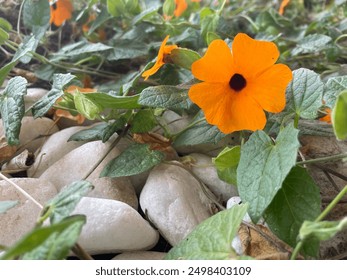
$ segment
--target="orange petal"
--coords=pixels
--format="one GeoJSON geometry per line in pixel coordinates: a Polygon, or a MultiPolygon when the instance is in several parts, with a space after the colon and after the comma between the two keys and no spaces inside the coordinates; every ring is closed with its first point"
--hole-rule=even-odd
{"type": "Polygon", "coordinates": [[[242,93],[247,95],[251,97],[265,110],[269,112],[276,113],[280,112],[284,109],[286,102],[285,92],[287,87],[289,83],[292,79],[292,73],[289,67],[283,64],[277,64],[272,66],[260,75],[253,80],[249,80],[246,87],[242,93]]]}
{"type": "Polygon", "coordinates": [[[71,0],[58,0],[56,3],[50,6],[51,14],[51,16],[50,23],[54,23],[54,25],[59,26],[61,26],[64,22],[72,17],[73,6],[72,5],[70,1],[71,0]]]}
{"type": "Polygon", "coordinates": [[[92,88],[84,88],[74,85],[70,85],[66,90],[66,92],[73,94],[76,90],[77,91],[84,93],[89,93],[96,92],[96,90],[92,88]]]}
{"type": "Polygon", "coordinates": [[[154,75],[164,64],[162,61],[158,61],[158,59],[155,64],[151,68],[147,70],[142,73],[142,77],[146,78],[143,80],[147,80],[149,77],[150,76],[154,75]]]}
{"type": "Polygon", "coordinates": [[[331,116],[331,112],[333,111],[329,108],[325,108],[326,115],[324,116],[325,117],[319,118],[319,120],[327,123],[330,124],[332,123],[331,116]]]}
{"type": "Polygon", "coordinates": [[[176,8],[174,12],[174,15],[177,17],[181,16],[187,8],[188,6],[187,2],[184,0],[175,0],[176,6],[176,8]]]}
{"type": "Polygon", "coordinates": [[[222,40],[217,39],[211,42],[204,56],[200,59],[196,61],[192,64],[192,72],[194,76],[198,79],[203,81],[214,82],[228,82],[232,76],[233,72],[233,57],[230,49],[226,43],[222,40]]]}
{"type": "Polygon", "coordinates": [[[275,64],[279,56],[279,52],[276,45],[272,42],[262,41],[253,39],[247,35],[243,33],[238,33],[235,37],[234,41],[232,45],[232,49],[236,73],[242,74],[247,80],[256,76],[260,74],[271,66],[275,64]]]}
{"type": "Polygon", "coordinates": [[[167,35],[163,41],[158,52],[156,63],[149,69],[142,73],[142,77],[144,77],[146,81],[147,80],[149,76],[150,76],[156,73],[160,68],[162,66],[165,64],[164,60],[164,56],[170,54],[172,50],[178,48],[178,46],[176,45],[172,45],[166,46],[166,44],[169,38],[169,35],[167,35]]]}
{"type": "Polygon", "coordinates": [[[54,114],[55,114],[56,117],[60,117],[69,119],[75,121],[79,124],[81,124],[85,121],[85,117],[80,114],[78,114],[75,116],[73,115],[69,112],[65,110],[59,109],[57,109],[54,114]]]}
{"type": "Polygon", "coordinates": [[[261,107],[251,98],[244,94],[236,93],[231,90],[228,83],[208,83],[204,82],[192,86],[189,91],[189,98],[202,109],[205,115],[207,122],[218,127],[222,132],[226,134],[242,130],[250,130],[254,131],[258,129],[263,129],[266,123],[266,119],[265,114],[261,107]]]}
{"type": "Polygon", "coordinates": [[[280,5],[280,7],[278,12],[281,16],[282,15],[284,14],[284,10],[286,6],[290,3],[290,0],[283,0],[280,5]]]}

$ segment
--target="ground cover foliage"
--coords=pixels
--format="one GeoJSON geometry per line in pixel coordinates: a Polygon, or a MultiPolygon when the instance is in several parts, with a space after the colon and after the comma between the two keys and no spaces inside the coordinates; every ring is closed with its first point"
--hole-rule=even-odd
{"type": "MultiPolygon", "coordinates": [[[[106,141],[116,133],[121,136],[147,135],[159,125],[167,142],[143,141],[130,146],[116,158],[110,161],[100,175],[112,177],[130,176],[149,170],[167,159],[167,146],[178,147],[217,143],[231,133],[235,135],[237,144],[223,147],[213,161],[221,179],[236,186],[243,203],[219,212],[199,225],[188,238],[170,250],[166,259],[248,259],[247,254],[239,256],[231,246],[232,241],[241,227],[245,223],[254,229],[285,243],[285,255],[281,258],[318,258],[319,244],[347,228],[347,217],[333,222],[324,219],[347,192],[347,185],[342,189],[326,208],[322,209],[319,189],[306,168],[312,163],[321,163],[345,159],[347,154],[337,154],[311,162],[300,157],[299,135],[307,134],[335,136],[340,142],[347,139],[347,1],[293,0],[285,5],[280,1],[212,1],[136,0],[70,1],[26,0],[18,3],[20,10],[18,20],[0,17],[0,35],[1,53],[0,84],[9,79],[0,98],[0,111],[8,146],[18,146],[22,119],[27,113],[24,107],[24,97],[29,84],[43,84],[49,89],[49,93],[31,107],[30,111],[35,118],[44,117],[52,108],[68,112],[71,118],[78,116],[90,120],[101,120],[102,124],[74,135],[70,141],[106,141]],[[277,69],[267,79],[254,78],[254,90],[269,89],[283,98],[283,106],[278,104],[275,95],[264,92],[260,99],[276,99],[259,107],[260,101],[249,110],[250,101],[237,99],[237,106],[231,107],[231,117],[218,100],[210,100],[206,109],[203,97],[196,97],[198,87],[203,87],[212,97],[215,90],[219,94],[241,96],[253,82],[248,70],[239,73],[249,62],[238,46],[239,34],[247,34],[254,44],[260,43],[257,55],[274,56],[268,49],[278,48],[278,57],[268,65],[266,59],[257,61],[261,74],[272,67],[290,69],[285,85],[277,85],[284,74],[277,69]],[[176,134],[171,134],[161,116],[166,110],[193,117],[191,123],[176,134]],[[232,49],[234,70],[226,69],[219,56],[208,58],[218,51],[217,47],[232,49]],[[231,73],[226,81],[231,87],[220,92],[217,83],[223,83],[222,77],[227,71],[231,73]],[[318,121],[331,123],[331,127],[323,130],[317,129],[318,121]],[[264,218],[270,230],[254,225],[264,218]],[[248,223],[241,220],[247,212],[252,220],[248,223]],[[218,73],[215,77],[208,71],[209,67],[218,73]],[[72,85],[76,86],[72,92],[66,89],[72,85]],[[232,82],[234,76],[241,80],[232,82]]],[[[1,259],[64,259],[75,245],[85,220],[84,216],[70,216],[76,204],[92,186],[87,181],[78,181],[69,186],[45,206],[36,228],[10,249],[6,247],[1,259]],[[45,220],[50,220],[51,226],[43,226],[45,220]]],[[[0,215],[16,205],[17,201],[0,201],[0,215]]]]}

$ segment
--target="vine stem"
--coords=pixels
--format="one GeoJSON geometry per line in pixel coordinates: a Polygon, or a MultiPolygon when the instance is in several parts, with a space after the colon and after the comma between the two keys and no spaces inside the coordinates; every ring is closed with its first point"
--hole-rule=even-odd
{"type": "Polygon", "coordinates": [[[43,208],[43,206],[28,193],[19,186],[10,180],[0,172],[0,178],[1,178],[13,186],[17,190],[21,193],[27,198],[30,200],[42,210],[43,208]]]}
{"type": "Polygon", "coordinates": [[[301,161],[296,163],[297,165],[301,165],[317,163],[324,162],[333,161],[342,159],[347,158],[347,153],[342,153],[344,154],[341,154],[325,157],[320,158],[312,159],[301,161]]]}
{"type": "MultiPolygon", "coordinates": [[[[347,193],[347,184],[339,193],[334,199],[324,210],[314,221],[315,222],[319,222],[323,220],[338,203],[347,193]]],[[[291,256],[291,260],[295,260],[300,252],[304,244],[304,241],[306,240],[302,240],[300,241],[299,241],[294,249],[292,254],[291,256]]]]}

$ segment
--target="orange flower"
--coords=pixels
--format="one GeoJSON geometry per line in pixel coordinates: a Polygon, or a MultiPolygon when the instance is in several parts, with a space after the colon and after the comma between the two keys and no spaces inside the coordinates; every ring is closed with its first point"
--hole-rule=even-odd
{"type": "Polygon", "coordinates": [[[278,12],[281,16],[282,15],[284,14],[284,10],[286,6],[290,3],[290,0],[283,0],[280,5],[280,7],[278,12]]]}
{"type": "Polygon", "coordinates": [[[325,108],[325,113],[327,114],[323,117],[319,118],[319,120],[327,123],[330,124],[332,123],[331,116],[331,112],[333,111],[329,108],[325,108]]]}
{"type": "MultiPolygon", "coordinates": [[[[61,109],[57,109],[54,114],[54,118],[61,118],[61,117],[76,121],[78,124],[82,124],[85,120],[85,117],[80,114],[74,115],[72,115],[69,111],[61,109]]],[[[92,88],[82,88],[74,85],[70,85],[66,90],[67,93],[73,94],[77,91],[84,93],[87,93],[96,92],[96,90],[92,88]]],[[[62,99],[63,98],[59,98],[56,103],[59,103],[62,99]]]]}
{"type": "Polygon", "coordinates": [[[149,69],[142,73],[142,77],[144,77],[146,81],[147,80],[149,76],[154,75],[160,68],[162,66],[166,63],[166,57],[172,53],[170,52],[174,49],[178,48],[178,46],[176,45],[170,45],[166,46],[166,44],[169,38],[169,35],[167,35],[161,45],[159,50],[156,62],[153,66],[153,67],[149,69]]]}
{"type": "Polygon", "coordinates": [[[50,23],[51,25],[52,23],[56,26],[61,26],[64,22],[72,17],[73,6],[70,1],[71,0],[60,0],[54,1],[50,0],[50,10],[51,14],[50,23]]]}
{"type": "Polygon", "coordinates": [[[188,5],[186,1],[187,0],[175,0],[176,7],[174,13],[175,16],[178,17],[182,15],[186,9],[187,9],[188,5]]]}
{"type": "Polygon", "coordinates": [[[285,97],[285,91],[288,84],[292,78],[292,72],[285,64],[275,64],[279,56],[279,52],[275,44],[271,42],[254,40],[245,34],[239,32],[236,36],[232,45],[232,53],[225,41],[219,40],[214,40],[209,46],[206,53],[203,57],[192,64],[192,72],[195,77],[203,82],[192,86],[188,93],[191,100],[199,106],[204,112],[207,122],[218,127],[224,133],[229,133],[241,130],[252,130],[263,129],[266,123],[266,118],[264,110],[274,113],[278,113],[284,109],[286,100],[285,97]]]}

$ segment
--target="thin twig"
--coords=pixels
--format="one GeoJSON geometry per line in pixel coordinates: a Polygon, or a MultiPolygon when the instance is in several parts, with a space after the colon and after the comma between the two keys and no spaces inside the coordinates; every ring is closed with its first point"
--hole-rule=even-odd
{"type": "MultiPolygon", "coordinates": [[[[320,169],[324,170],[337,177],[347,182],[347,176],[344,175],[328,167],[323,166],[318,164],[315,164],[313,165],[320,169]]],[[[340,188],[339,191],[341,191],[340,188]]]]}
{"type": "Polygon", "coordinates": [[[13,186],[17,190],[39,207],[42,211],[43,207],[43,206],[29,194],[19,186],[10,180],[0,172],[0,177],[7,182],[13,186]]]}
{"type": "Polygon", "coordinates": [[[324,170],[322,170],[325,175],[328,179],[334,188],[337,192],[341,191],[333,179],[330,175],[328,171],[324,170]]]}
{"type": "Polygon", "coordinates": [[[94,260],[77,242],[72,249],[71,249],[73,253],[75,253],[77,257],[78,257],[82,260],[94,260]]]}

